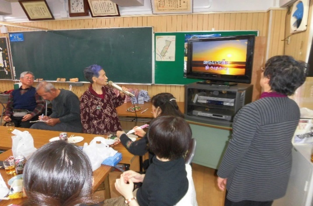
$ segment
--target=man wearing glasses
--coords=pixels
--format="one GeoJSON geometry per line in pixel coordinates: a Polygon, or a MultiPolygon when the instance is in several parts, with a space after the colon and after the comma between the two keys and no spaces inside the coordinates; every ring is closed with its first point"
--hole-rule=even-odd
{"type": "Polygon", "coordinates": [[[6,107],[3,120],[6,122],[13,122],[16,127],[21,127],[28,128],[31,126],[30,121],[37,120],[39,115],[43,113],[44,107],[44,102],[40,96],[36,93],[36,89],[32,86],[34,82],[34,76],[32,72],[26,71],[20,74],[21,87],[12,91],[9,97],[6,107]]]}

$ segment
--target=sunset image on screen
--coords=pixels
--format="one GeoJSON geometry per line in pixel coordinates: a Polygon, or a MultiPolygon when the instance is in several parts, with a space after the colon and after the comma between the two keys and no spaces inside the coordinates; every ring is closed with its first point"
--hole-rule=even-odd
{"type": "Polygon", "coordinates": [[[193,45],[192,68],[193,72],[199,72],[220,74],[231,75],[245,75],[246,60],[247,52],[246,54],[247,48],[247,40],[230,40],[224,41],[194,42],[193,45]]]}

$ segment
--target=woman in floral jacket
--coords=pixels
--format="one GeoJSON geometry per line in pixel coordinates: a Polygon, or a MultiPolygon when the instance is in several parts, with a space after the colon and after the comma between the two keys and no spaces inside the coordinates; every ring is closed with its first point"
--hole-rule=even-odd
{"type": "MultiPolygon", "coordinates": [[[[118,116],[116,108],[124,103],[125,96],[122,92],[118,95],[114,92],[112,88],[108,86],[108,78],[105,72],[101,66],[97,65],[92,65],[85,68],[84,71],[84,76],[91,84],[87,91],[85,91],[80,100],[81,120],[82,125],[84,133],[99,134],[110,134],[122,129],[119,121],[118,116]]],[[[127,91],[127,88],[123,87],[123,90],[127,91]]]]}

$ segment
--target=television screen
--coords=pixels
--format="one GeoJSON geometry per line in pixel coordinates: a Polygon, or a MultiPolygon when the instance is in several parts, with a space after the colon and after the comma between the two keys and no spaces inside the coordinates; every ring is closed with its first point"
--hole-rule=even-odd
{"type": "Polygon", "coordinates": [[[188,78],[194,78],[220,82],[233,82],[250,83],[251,79],[253,59],[254,43],[254,36],[251,35],[247,36],[242,36],[222,37],[202,39],[192,39],[188,41],[188,48],[187,71],[185,75],[188,78]]]}

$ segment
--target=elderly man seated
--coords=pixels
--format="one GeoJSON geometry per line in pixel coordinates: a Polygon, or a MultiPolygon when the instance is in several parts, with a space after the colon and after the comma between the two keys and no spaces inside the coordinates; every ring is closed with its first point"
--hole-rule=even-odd
{"type": "Polygon", "coordinates": [[[55,88],[53,84],[44,81],[39,83],[37,87],[37,92],[42,98],[46,100],[51,101],[52,107],[52,114],[49,116],[39,117],[40,120],[43,120],[43,122],[39,122],[32,125],[31,129],[38,129],[58,131],[77,132],[82,132],[82,128],[80,116],[80,103],[78,97],[72,92],[67,90],[59,89],[55,88]]]}
{"type": "Polygon", "coordinates": [[[44,108],[44,102],[40,96],[36,93],[36,89],[32,86],[34,82],[34,76],[32,72],[27,71],[20,73],[20,82],[23,84],[20,88],[13,90],[9,97],[6,107],[5,113],[3,119],[6,122],[14,122],[16,127],[21,127],[28,128],[31,126],[30,121],[37,120],[39,115],[43,112],[44,108]]]}

